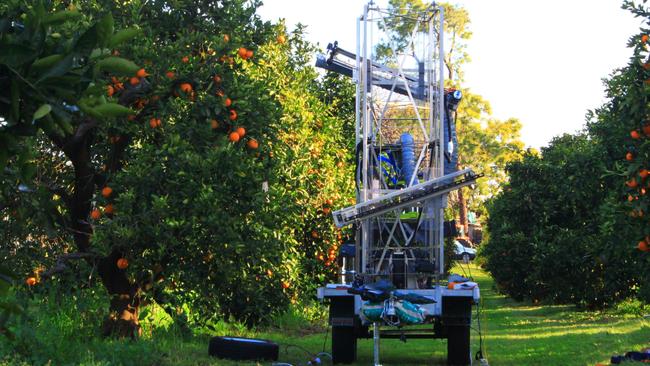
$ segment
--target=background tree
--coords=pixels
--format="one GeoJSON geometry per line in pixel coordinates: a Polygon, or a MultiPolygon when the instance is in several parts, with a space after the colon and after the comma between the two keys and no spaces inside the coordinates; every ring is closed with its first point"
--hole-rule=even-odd
{"type": "MultiPolygon", "coordinates": [[[[464,188],[457,191],[452,202],[458,213],[460,223],[464,230],[464,234],[468,234],[468,202],[471,209],[480,213],[485,213],[483,206],[486,200],[498,191],[499,184],[506,179],[505,168],[506,163],[520,158],[524,146],[520,139],[521,122],[513,118],[503,121],[492,118],[490,104],[480,96],[472,93],[469,89],[461,87],[463,80],[462,66],[471,60],[466,50],[467,44],[472,35],[470,28],[471,23],[468,12],[464,8],[442,2],[445,17],[444,28],[446,52],[444,61],[447,70],[446,85],[453,88],[460,88],[463,93],[463,99],[459,106],[456,120],[458,137],[458,169],[469,167],[486,175],[484,180],[479,180],[478,189],[474,191],[464,188]]],[[[389,40],[379,45],[376,51],[379,58],[389,58],[393,52],[405,52],[415,22],[408,16],[428,10],[430,4],[420,0],[390,0],[389,10],[403,17],[390,18],[391,26],[384,29],[395,29],[389,35],[389,40]]]]}
{"type": "MultiPolygon", "coordinates": [[[[647,127],[648,75],[647,53],[648,29],[642,29],[641,33],[630,38],[629,45],[634,50],[628,65],[614,72],[605,83],[608,100],[603,106],[588,114],[588,124],[583,134],[558,136],[539,155],[527,154],[523,160],[508,165],[510,180],[489,207],[490,217],[488,224],[490,239],[483,249],[486,265],[503,291],[515,297],[575,304],[588,307],[608,306],[634,294],[647,302],[649,295],[647,276],[648,227],[647,222],[647,170],[648,162],[647,141],[650,131],[647,127]],[[580,279],[578,285],[568,279],[580,279]]],[[[624,7],[643,18],[650,18],[650,14],[644,6],[625,1],[624,7]]]]}

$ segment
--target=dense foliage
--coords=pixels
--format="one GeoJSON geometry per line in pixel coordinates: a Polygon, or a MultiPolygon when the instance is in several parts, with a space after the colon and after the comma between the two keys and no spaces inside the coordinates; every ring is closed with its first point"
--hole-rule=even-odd
{"type": "MultiPolygon", "coordinates": [[[[647,251],[648,236],[646,181],[649,159],[648,98],[647,29],[642,29],[642,33],[631,38],[629,46],[633,48],[633,54],[628,65],[614,73],[606,83],[607,103],[589,115],[589,122],[585,131],[575,136],[567,135],[555,139],[538,154],[528,153],[522,161],[508,165],[510,179],[503,192],[489,205],[489,242],[483,249],[487,266],[502,291],[518,299],[526,298],[587,306],[605,306],[637,293],[648,300],[647,264],[647,254],[636,250],[647,251]]],[[[624,6],[643,18],[650,18],[646,9],[626,2],[624,6]]]]}
{"type": "Polygon", "coordinates": [[[0,253],[33,292],[46,294],[49,289],[103,288],[109,295],[109,312],[104,322],[104,333],[137,336],[141,307],[155,301],[176,319],[205,322],[232,317],[250,324],[268,320],[293,302],[310,301],[316,286],[332,279],[336,269],[336,258],[344,233],[332,226],[330,212],[351,201],[349,132],[350,83],[337,77],[320,80],[309,61],[313,48],[303,40],[301,27],[288,34],[282,24],[263,23],[255,13],[258,2],[164,1],[122,3],[90,0],[68,3],[42,1],[30,6],[14,0],[1,6],[3,46],[22,51],[0,56],[0,81],[3,87],[0,102],[0,156],[3,164],[0,211],[4,244],[0,253]]]}

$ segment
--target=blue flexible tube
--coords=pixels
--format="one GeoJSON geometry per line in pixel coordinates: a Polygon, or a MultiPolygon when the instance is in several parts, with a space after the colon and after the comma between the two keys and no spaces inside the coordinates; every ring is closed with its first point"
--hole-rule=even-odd
{"type": "MultiPolygon", "coordinates": [[[[408,187],[412,184],[409,184],[414,174],[418,174],[415,171],[415,151],[414,140],[411,134],[407,133],[403,133],[400,137],[400,139],[402,146],[402,157],[401,161],[402,165],[401,169],[404,175],[405,182],[408,187]]],[[[413,181],[413,185],[419,183],[417,175],[413,181]]]]}

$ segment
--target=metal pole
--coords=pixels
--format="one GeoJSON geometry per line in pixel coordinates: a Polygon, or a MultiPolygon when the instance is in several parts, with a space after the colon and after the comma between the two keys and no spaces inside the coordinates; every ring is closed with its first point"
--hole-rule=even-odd
{"type": "MultiPolygon", "coordinates": [[[[362,51],[363,55],[360,70],[360,84],[362,100],[360,106],[362,118],[362,135],[361,133],[363,154],[362,163],[362,202],[369,200],[368,193],[369,188],[368,183],[369,151],[368,140],[369,135],[368,100],[367,80],[368,74],[367,41],[368,5],[365,5],[363,19],[363,47],[362,51]]],[[[361,272],[365,273],[368,267],[368,263],[370,234],[370,225],[371,221],[369,219],[362,222],[362,255],[361,272]]]]}
{"type": "Polygon", "coordinates": [[[379,358],[380,350],[380,326],[378,322],[373,322],[373,337],[374,347],[373,354],[374,362],[374,366],[381,366],[379,358]]]}
{"type": "MultiPolygon", "coordinates": [[[[439,136],[439,167],[438,177],[443,176],[444,174],[444,100],[444,16],[444,7],[439,7],[440,14],[439,33],[439,80],[438,101],[439,105],[438,112],[438,119],[440,123],[439,136]]],[[[438,239],[439,249],[438,253],[439,273],[444,274],[444,241],[443,224],[444,214],[442,204],[444,200],[444,196],[439,199],[440,204],[438,208],[438,239]]]]}

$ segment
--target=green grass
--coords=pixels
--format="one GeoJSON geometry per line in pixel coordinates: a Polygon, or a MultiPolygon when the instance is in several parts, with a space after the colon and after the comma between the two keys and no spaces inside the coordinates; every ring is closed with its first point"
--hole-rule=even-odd
{"type": "MultiPolygon", "coordinates": [[[[95,332],[101,319],[101,310],[90,306],[84,312],[64,306],[42,305],[38,313],[34,307],[29,309],[34,314],[32,334],[26,333],[22,337],[29,356],[18,359],[14,356],[0,356],[0,365],[19,365],[36,364],[71,365],[258,365],[258,363],[238,363],[215,359],[207,356],[207,345],[211,335],[251,336],[273,340],[281,345],[280,360],[297,365],[305,365],[308,358],[307,351],[313,354],[323,350],[324,341],[326,351],[330,351],[330,341],[322,320],[310,323],[303,319],[317,317],[319,309],[294,309],[293,313],[274,320],[275,327],[259,330],[249,330],[237,324],[218,323],[210,333],[201,332],[190,338],[183,338],[171,326],[151,326],[164,323],[162,317],[145,327],[145,336],[140,341],[116,340],[105,340],[96,336],[95,332]]],[[[649,346],[650,336],[650,323],[640,315],[644,309],[641,305],[631,302],[607,312],[581,312],[570,306],[554,306],[515,302],[493,291],[491,277],[472,265],[471,270],[474,278],[481,286],[483,305],[481,317],[486,355],[491,365],[568,365],[595,365],[598,361],[607,364],[610,356],[649,346]]],[[[381,341],[381,361],[383,365],[444,365],[446,357],[446,340],[409,340],[405,343],[387,339],[381,341]]],[[[359,340],[357,365],[372,365],[372,340],[359,340]]],[[[7,343],[0,342],[0,355],[10,355],[7,343]]],[[[472,335],[472,346],[474,353],[478,348],[478,334],[474,331],[472,335]]]]}

